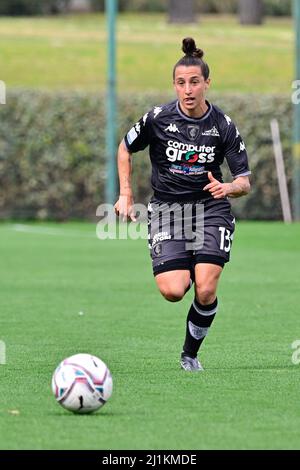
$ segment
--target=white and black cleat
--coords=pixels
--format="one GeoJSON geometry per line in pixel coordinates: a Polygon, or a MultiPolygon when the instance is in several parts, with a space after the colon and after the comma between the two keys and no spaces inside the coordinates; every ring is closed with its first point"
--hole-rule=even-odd
{"type": "Polygon", "coordinates": [[[198,357],[193,358],[185,354],[182,354],[181,356],[180,363],[181,369],[191,372],[196,372],[205,371],[197,358],[198,357]]]}

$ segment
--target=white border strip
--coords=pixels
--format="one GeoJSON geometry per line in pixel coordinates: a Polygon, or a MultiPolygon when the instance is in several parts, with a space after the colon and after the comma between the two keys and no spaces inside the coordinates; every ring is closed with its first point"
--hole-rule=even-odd
{"type": "Polygon", "coordinates": [[[48,227],[41,227],[22,224],[15,224],[9,227],[13,231],[24,233],[33,234],[38,234],[52,236],[78,237],[81,238],[90,238],[97,239],[96,233],[83,233],[79,231],[70,230],[66,230],[48,227]]]}
{"type": "Polygon", "coordinates": [[[201,310],[200,308],[196,306],[195,301],[193,301],[193,306],[197,312],[198,313],[205,316],[210,316],[216,313],[217,311],[217,306],[213,309],[209,311],[201,310]]]}

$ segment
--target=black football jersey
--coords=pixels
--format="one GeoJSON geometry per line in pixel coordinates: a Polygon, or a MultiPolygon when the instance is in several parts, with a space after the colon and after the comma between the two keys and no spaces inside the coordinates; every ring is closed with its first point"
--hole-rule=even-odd
{"type": "Polygon", "coordinates": [[[149,152],[152,165],[152,175],[151,182],[155,197],[166,201],[195,200],[208,197],[212,197],[208,191],[203,191],[203,187],[209,183],[207,172],[211,171],[215,178],[222,181],[221,165],[226,157],[233,178],[250,174],[246,149],[244,143],[236,126],[230,118],[217,107],[207,102],[208,110],[201,118],[191,118],[184,114],[180,108],[178,101],[173,102],[160,106],[155,106],[138,121],[124,137],[125,145],[130,153],[134,153],[144,149],[149,145],[149,152]]]}

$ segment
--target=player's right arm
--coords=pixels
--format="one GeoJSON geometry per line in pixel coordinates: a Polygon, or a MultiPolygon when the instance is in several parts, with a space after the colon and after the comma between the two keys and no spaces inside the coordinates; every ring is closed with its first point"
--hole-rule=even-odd
{"type": "Polygon", "coordinates": [[[128,218],[135,222],[136,220],[133,207],[133,194],[131,182],[132,166],[132,153],[145,149],[150,142],[150,118],[148,117],[149,113],[146,113],[129,131],[124,137],[119,146],[117,160],[118,158],[118,169],[120,188],[120,193],[119,198],[114,207],[116,214],[121,216],[124,222],[128,218]]]}
{"type": "Polygon", "coordinates": [[[119,146],[117,160],[118,164],[118,168],[120,191],[119,198],[114,207],[116,214],[121,217],[124,222],[129,218],[133,221],[136,221],[133,208],[134,203],[133,198],[133,194],[131,182],[132,164],[132,159],[131,154],[128,150],[125,144],[124,140],[122,140],[119,146]]]}

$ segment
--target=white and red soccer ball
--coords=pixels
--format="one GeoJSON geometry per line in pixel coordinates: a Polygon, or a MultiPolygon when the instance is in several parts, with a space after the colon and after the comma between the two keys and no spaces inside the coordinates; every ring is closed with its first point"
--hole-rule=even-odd
{"type": "Polygon", "coordinates": [[[111,373],[105,363],[97,357],[89,354],[77,354],[63,360],[58,366],[54,372],[52,379],[52,389],[58,403],[68,410],[78,413],[89,413],[95,411],[103,406],[111,396],[113,385],[111,373]]]}

